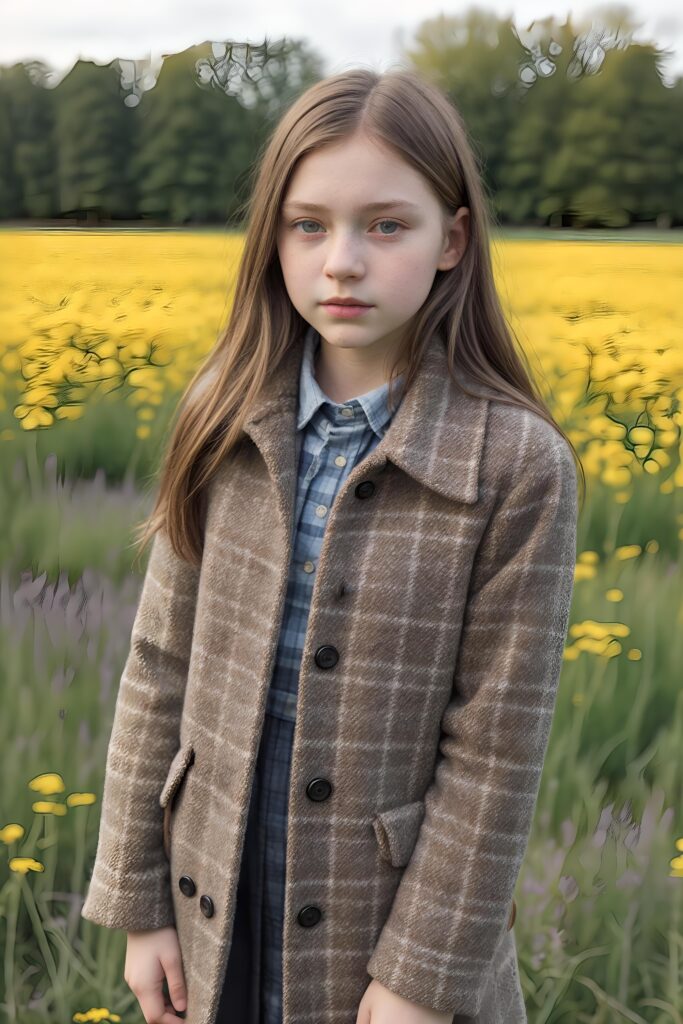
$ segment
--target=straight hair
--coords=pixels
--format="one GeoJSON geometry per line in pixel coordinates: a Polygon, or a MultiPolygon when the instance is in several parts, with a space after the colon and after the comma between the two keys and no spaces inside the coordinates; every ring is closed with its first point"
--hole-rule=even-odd
{"type": "Polygon", "coordinates": [[[464,206],[469,209],[469,236],[466,251],[453,269],[437,270],[432,287],[397,353],[388,377],[390,406],[399,367],[406,367],[403,388],[407,392],[416,374],[424,350],[435,333],[443,339],[450,372],[456,385],[472,394],[454,375],[455,362],[497,399],[536,412],[559,432],[571,449],[580,472],[585,498],[585,474],[576,450],[555,419],[536,386],[528,360],[506,320],[496,289],[490,255],[490,225],[494,221],[484,189],[482,174],[461,115],[449,97],[416,70],[400,68],[379,73],[366,68],[355,68],[319,80],[295,99],[274,128],[252,170],[253,186],[242,208],[246,214],[245,238],[229,317],[214,346],[183,391],[164,454],[155,504],[150,516],[135,529],[139,553],[158,530],[164,528],[175,554],[197,567],[201,563],[207,485],[222,462],[243,439],[243,423],[269,375],[275,372],[291,345],[300,345],[307,325],[288,297],[277,253],[277,235],[281,204],[298,161],[307,154],[361,133],[390,148],[424,176],[448,217],[464,206]]]}

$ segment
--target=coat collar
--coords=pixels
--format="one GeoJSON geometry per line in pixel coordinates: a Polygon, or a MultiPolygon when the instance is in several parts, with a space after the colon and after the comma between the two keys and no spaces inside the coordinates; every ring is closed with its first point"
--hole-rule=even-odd
{"type": "MultiPolygon", "coordinates": [[[[463,392],[453,381],[448,370],[446,350],[440,336],[433,335],[422,356],[416,376],[393,415],[388,429],[377,445],[362,461],[366,476],[383,468],[389,460],[419,482],[444,497],[469,504],[478,501],[479,468],[482,457],[490,394],[456,363],[455,376],[478,394],[474,397],[463,392]]],[[[292,345],[285,353],[276,369],[268,378],[243,425],[244,432],[251,437],[261,452],[272,476],[279,483],[283,512],[288,513],[287,498],[296,483],[296,425],[299,377],[304,345],[292,345]]]]}

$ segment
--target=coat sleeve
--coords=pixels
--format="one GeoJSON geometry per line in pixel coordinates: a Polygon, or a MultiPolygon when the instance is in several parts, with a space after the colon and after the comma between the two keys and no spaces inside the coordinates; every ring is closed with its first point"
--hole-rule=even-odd
{"type": "Polygon", "coordinates": [[[159,796],[171,762],[179,744],[179,729],[193,633],[199,569],[176,556],[163,530],[154,535],[131,635],[131,644],[121,678],[107,754],[97,849],[91,879],[81,914],[85,918],[105,927],[132,930],[157,928],[174,923],[169,866],[163,847],[162,829],[163,812],[159,804],[159,796]]]}
{"type": "Polygon", "coordinates": [[[507,930],[513,894],[530,833],[553,714],[572,597],[576,554],[577,478],[573,456],[565,440],[552,428],[539,431],[545,445],[522,443],[522,458],[509,485],[500,489],[475,557],[451,695],[441,719],[440,753],[432,780],[425,794],[425,812],[412,856],[401,878],[390,910],[367,965],[368,974],[393,992],[438,1011],[475,1017],[479,1012],[496,948],[507,930]]]}

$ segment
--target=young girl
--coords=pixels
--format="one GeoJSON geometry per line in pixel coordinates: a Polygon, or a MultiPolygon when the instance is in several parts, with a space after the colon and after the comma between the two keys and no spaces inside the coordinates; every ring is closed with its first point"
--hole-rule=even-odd
{"type": "Polygon", "coordinates": [[[460,117],[442,93],[413,71],[353,69],[316,83],[287,110],[259,162],[232,314],[225,332],[183,397],[146,538],[155,534],[120,688],[108,753],[98,849],[82,916],[128,934],[125,976],[149,1023],[233,1024],[504,1024],[526,1021],[514,940],[514,890],[531,827],[566,637],[575,563],[577,478],[573,449],[537,394],[501,311],[490,264],[488,216],[479,172],[460,117]]]}

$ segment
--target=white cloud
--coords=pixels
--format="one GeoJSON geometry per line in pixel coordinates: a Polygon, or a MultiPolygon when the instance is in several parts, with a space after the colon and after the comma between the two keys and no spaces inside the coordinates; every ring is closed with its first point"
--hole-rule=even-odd
{"type": "MultiPolygon", "coordinates": [[[[203,40],[229,39],[259,43],[266,33],[271,40],[283,36],[304,38],[322,55],[328,74],[357,63],[381,69],[399,59],[398,40],[401,35],[408,46],[413,32],[423,19],[442,13],[463,12],[471,5],[459,2],[448,5],[424,3],[419,9],[413,0],[376,0],[370,7],[365,0],[346,0],[323,9],[318,5],[313,19],[311,1],[291,0],[284,6],[269,0],[256,0],[248,5],[219,3],[215,0],[149,0],[144,4],[121,0],[108,13],[90,0],[68,0],[56,5],[53,0],[35,0],[22,4],[9,0],[0,0],[0,63],[7,64],[32,58],[42,59],[59,71],[60,79],[79,57],[105,63],[116,57],[139,59],[178,51],[203,40]]],[[[672,12],[671,0],[639,0],[630,7],[643,28],[635,35],[638,40],[653,38],[658,45],[676,51],[666,70],[683,75],[683,21],[672,12]]],[[[554,12],[551,0],[490,0],[485,6],[523,26],[554,12]]],[[[578,0],[556,17],[595,10],[597,4],[578,0]]]]}

